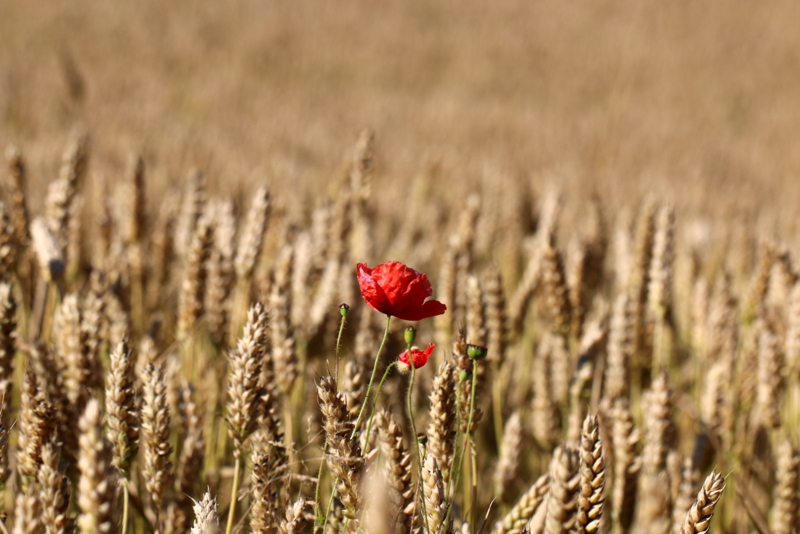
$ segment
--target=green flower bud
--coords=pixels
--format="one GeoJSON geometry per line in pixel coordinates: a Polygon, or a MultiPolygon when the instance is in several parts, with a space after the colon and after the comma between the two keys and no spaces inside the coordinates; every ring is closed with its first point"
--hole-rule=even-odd
{"type": "Polygon", "coordinates": [[[481,360],[487,356],[488,348],[476,345],[467,345],[467,353],[468,357],[474,360],[481,360]]]}
{"type": "Polygon", "coordinates": [[[349,307],[347,304],[343,303],[339,306],[340,314],[343,318],[347,316],[349,311],[349,307]]]}
{"type": "Polygon", "coordinates": [[[411,345],[414,341],[416,336],[416,329],[412,326],[410,326],[405,329],[404,334],[404,339],[407,345],[411,345]]]}

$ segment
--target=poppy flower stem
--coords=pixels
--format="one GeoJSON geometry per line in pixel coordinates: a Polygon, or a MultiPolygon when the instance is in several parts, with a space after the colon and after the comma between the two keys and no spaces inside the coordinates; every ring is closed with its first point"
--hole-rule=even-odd
{"type": "MultiPolygon", "coordinates": [[[[471,429],[473,421],[475,403],[478,360],[473,360],[472,374],[469,378],[471,382],[470,408],[462,447],[460,453],[456,449],[454,462],[449,474],[447,485],[446,494],[450,496],[451,488],[459,486],[464,469],[464,460],[467,454],[471,453],[471,460],[468,474],[472,476],[467,489],[467,479],[464,480],[464,506],[469,509],[470,525],[474,533],[475,514],[477,510],[475,509],[477,493],[476,452],[471,429]]],[[[461,383],[467,379],[468,374],[462,370],[462,376],[459,380],[459,386],[457,390],[457,406],[461,400],[461,383]]],[[[443,525],[448,523],[455,502],[454,498],[448,507],[443,525]]],[[[461,428],[461,422],[460,412],[457,412],[458,421],[457,428],[461,428]]]]}
{"type": "Polygon", "coordinates": [[[366,434],[364,443],[369,445],[369,440],[373,421],[375,412],[375,406],[378,400],[384,383],[390,372],[397,362],[393,362],[388,365],[378,386],[375,395],[375,402],[373,405],[368,422],[366,434]]]}
{"type": "Polygon", "coordinates": [[[338,390],[339,380],[338,382],[339,366],[339,358],[341,341],[346,322],[347,313],[341,313],[341,320],[335,347],[335,358],[334,379],[338,390]]]}
{"type": "MultiPolygon", "coordinates": [[[[411,370],[407,395],[407,411],[412,431],[412,440],[413,438],[416,453],[418,473],[418,480],[422,481],[422,469],[421,471],[422,462],[419,442],[417,435],[413,410],[413,390],[415,379],[415,375],[416,367],[412,351],[411,343],[407,343],[407,352],[409,356],[409,363],[411,370]]],[[[425,522],[425,531],[430,534],[430,528],[428,524],[428,517],[425,500],[421,499],[423,512],[422,516],[425,522]]]]}
{"type": "Polygon", "coordinates": [[[472,427],[475,403],[477,378],[478,377],[477,368],[479,360],[473,359],[473,366],[471,390],[470,407],[466,437],[468,441],[471,458],[471,469],[470,473],[471,491],[471,497],[470,524],[473,533],[475,531],[477,504],[477,478],[476,455],[476,446],[473,437],[473,431],[472,427]]]}
{"type": "MultiPolygon", "coordinates": [[[[445,495],[449,498],[452,488],[457,488],[460,482],[463,462],[463,457],[466,451],[466,443],[467,437],[465,434],[464,444],[460,451],[457,446],[454,455],[454,460],[448,475],[445,495]]],[[[456,406],[459,406],[461,402],[461,385],[466,379],[466,373],[462,373],[458,383],[456,406]]],[[[442,524],[448,524],[455,504],[454,496],[450,501],[445,518],[442,524]]],[[[460,429],[462,425],[460,410],[456,410],[457,420],[457,424],[456,429],[460,429]]],[[[456,493],[453,490],[453,495],[456,493]]]]}
{"type": "MultiPolygon", "coordinates": [[[[380,359],[383,350],[388,336],[391,319],[391,315],[387,314],[387,318],[383,338],[379,347],[375,360],[365,396],[365,400],[362,405],[351,435],[351,439],[353,439],[357,432],[364,413],[364,409],[369,401],[371,388],[376,374],[380,359]]],[[[373,404],[373,412],[374,410],[374,402],[373,404]]]]}

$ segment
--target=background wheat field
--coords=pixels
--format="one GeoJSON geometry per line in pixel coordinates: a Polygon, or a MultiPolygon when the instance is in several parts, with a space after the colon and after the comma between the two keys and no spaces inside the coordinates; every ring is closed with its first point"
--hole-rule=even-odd
{"type": "Polygon", "coordinates": [[[9,533],[409,533],[794,533],[800,531],[800,276],[796,208],[800,195],[800,6],[796,2],[616,1],[256,2],[0,1],[0,145],[5,149],[0,192],[0,526],[9,533]],[[361,300],[355,263],[379,264],[395,259],[427,274],[447,313],[413,323],[386,318],[361,300]],[[406,375],[393,364],[405,349],[407,326],[416,326],[416,345],[437,344],[430,362],[406,375]],[[474,361],[475,347],[487,347],[487,359],[474,361]]]}

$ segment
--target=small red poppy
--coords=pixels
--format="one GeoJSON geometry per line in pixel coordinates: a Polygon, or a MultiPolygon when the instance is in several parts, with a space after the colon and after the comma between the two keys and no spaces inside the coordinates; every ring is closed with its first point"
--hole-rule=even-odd
{"type": "Polygon", "coordinates": [[[370,269],[365,263],[357,263],[357,276],[361,292],[364,299],[371,307],[377,311],[403,320],[416,321],[443,314],[447,308],[444,304],[435,300],[425,300],[432,296],[432,287],[426,275],[418,272],[397,261],[390,261],[370,269]]]}
{"type": "MultiPolygon", "coordinates": [[[[413,357],[414,368],[419,368],[425,365],[432,354],[435,347],[435,343],[430,343],[424,350],[420,350],[416,347],[412,347],[411,350],[413,357]]],[[[406,372],[410,371],[410,360],[408,351],[405,351],[398,356],[398,367],[401,372],[406,372]]]]}

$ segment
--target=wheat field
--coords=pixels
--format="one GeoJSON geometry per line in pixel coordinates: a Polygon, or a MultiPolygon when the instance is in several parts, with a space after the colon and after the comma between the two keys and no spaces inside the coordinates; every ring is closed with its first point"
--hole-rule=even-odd
{"type": "Polygon", "coordinates": [[[357,533],[376,534],[737,533],[800,533],[800,271],[798,256],[800,41],[797,3],[550,1],[325,2],[46,2],[0,2],[0,270],[0,530],[9,533],[357,533]],[[394,260],[415,269],[391,279],[374,274],[401,267],[394,260]]]}

